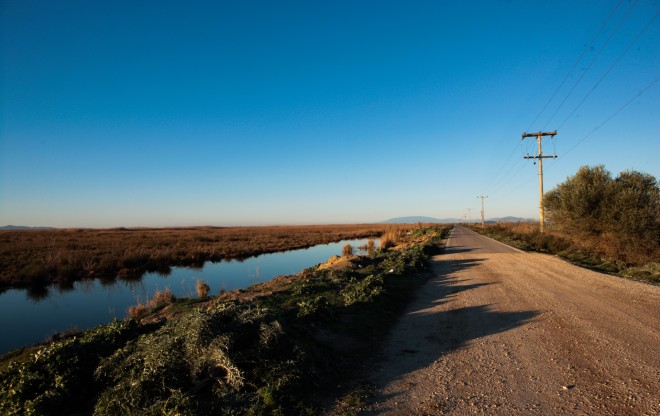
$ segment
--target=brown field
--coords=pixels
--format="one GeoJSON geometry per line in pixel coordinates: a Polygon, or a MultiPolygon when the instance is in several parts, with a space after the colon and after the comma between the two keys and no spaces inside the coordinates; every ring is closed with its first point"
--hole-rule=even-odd
{"type": "Polygon", "coordinates": [[[205,261],[246,258],[260,254],[298,249],[347,239],[377,237],[390,229],[398,230],[416,227],[412,225],[367,224],[361,225],[282,226],[254,227],[231,227],[227,228],[203,227],[152,229],[145,228],[133,229],[73,229],[0,231],[0,288],[35,286],[56,283],[65,286],[84,278],[114,279],[118,276],[122,278],[139,278],[146,272],[156,271],[167,274],[172,266],[201,267],[205,261]]]}

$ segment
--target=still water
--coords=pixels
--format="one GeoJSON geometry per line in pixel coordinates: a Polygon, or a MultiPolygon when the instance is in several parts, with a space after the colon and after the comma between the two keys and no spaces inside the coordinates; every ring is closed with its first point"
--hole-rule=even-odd
{"type": "Polygon", "coordinates": [[[195,283],[200,278],[211,287],[210,295],[216,295],[223,289],[228,291],[267,281],[279,275],[295,274],[306,268],[324,262],[333,255],[340,255],[343,245],[351,244],[356,252],[358,246],[367,244],[365,240],[349,240],[292,251],[266,254],[240,261],[224,261],[216,263],[206,263],[202,269],[173,268],[167,277],[156,273],[146,273],[142,279],[130,282],[117,279],[110,284],[104,284],[98,279],[76,282],[71,290],[61,291],[54,287],[49,288],[48,295],[38,300],[23,290],[8,290],[0,295],[0,354],[24,346],[41,342],[53,334],[70,329],[84,330],[110,321],[115,318],[125,319],[128,307],[135,305],[140,301],[145,302],[158,290],[169,288],[176,297],[196,297],[195,283]]]}

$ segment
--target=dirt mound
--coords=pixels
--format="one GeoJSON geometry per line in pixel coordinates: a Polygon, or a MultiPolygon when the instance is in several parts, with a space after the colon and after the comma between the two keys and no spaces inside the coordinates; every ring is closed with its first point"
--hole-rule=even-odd
{"type": "Polygon", "coordinates": [[[327,262],[319,265],[318,268],[320,270],[328,269],[337,270],[343,270],[352,267],[352,261],[358,258],[357,256],[339,257],[341,256],[331,256],[327,262]]]}

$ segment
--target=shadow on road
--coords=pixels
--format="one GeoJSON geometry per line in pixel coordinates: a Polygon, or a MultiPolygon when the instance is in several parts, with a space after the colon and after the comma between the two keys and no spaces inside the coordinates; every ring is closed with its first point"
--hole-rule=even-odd
{"type": "MultiPolygon", "coordinates": [[[[478,282],[470,277],[459,280],[451,276],[458,271],[470,268],[486,260],[484,259],[436,260],[434,268],[435,275],[420,292],[416,301],[403,317],[398,329],[393,333],[393,339],[387,360],[380,364],[380,372],[372,379],[382,386],[399,379],[406,374],[430,366],[449,352],[465,346],[473,340],[509,330],[523,325],[538,315],[539,311],[495,311],[491,305],[463,306],[450,307],[457,294],[497,283],[493,282],[478,282]]],[[[386,400],[389,398],[380,396],[379,400],[386,400]]]]}
{"type": "Polygon", "coordinates": [[[444,249],[443,253],[446,254],[451,254],[464,253],[471,252],[475,250],[476,249],[472,247],[460,246],[452,246],[444,249]]]}

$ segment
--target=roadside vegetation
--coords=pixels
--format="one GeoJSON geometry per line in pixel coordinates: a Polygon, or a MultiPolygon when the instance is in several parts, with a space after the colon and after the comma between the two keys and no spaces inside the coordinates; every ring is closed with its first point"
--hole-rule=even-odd
{"type": "Polygon", "coordinates": [[[624,171],[615,178],[602,166],[590,167],[584,166],[574,175],[544,195],[544,204],[547,216],[546,233],[540,234],[537,223],[515,223],[488,225],[483,233],[520,248],[556,254],[574,262],[605,271],[654,282],[660,283],[660,190],[656,178],[651,175],[634,171],[624,171]]]}
{"type": "Polygon", "coordinates": [[[158,272],[167,274],[172,266],[202,267],[204,262],[246,258],[261,254],[298,249],[348,239],[378,237],[393,226],[383,224],[365,225],[300,226],[215,228],[211,227],[160,229],[73,229],[0,231],[0,289],[12,287],[41,287],[55,282],[65,289],[79,279],[94,278],[112,280],[118,277],[126,279],[138,279],[146,272],[158,272]]]}
{"type": "Polygon", "coordinates": [[[8,354],[0,359],[0,413],[34,415],[84,414],[105,415],[316,415],[326,400],[342,395],[338,385],[346,386],[351,374],[362,367],[409,299],[413,290],[425,280],[429,255],[438,250],[450,227],[440,226],[431,228],[416,228],[397,234],[395,246],[385,249],[373,249],[369,256],[346,255],[292,276],[281,276],[269,282],[211,297],[201,288],[198,299],[177,299],[163,294],[139,317],[118,321],[48,344],[8,354]]]}

